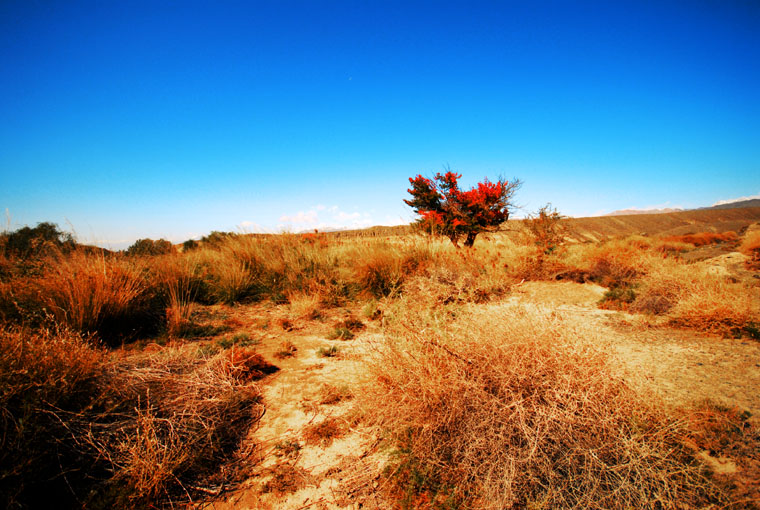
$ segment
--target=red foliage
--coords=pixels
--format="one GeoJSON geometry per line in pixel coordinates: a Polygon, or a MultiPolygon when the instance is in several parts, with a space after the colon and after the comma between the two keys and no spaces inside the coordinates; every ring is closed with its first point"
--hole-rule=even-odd
{"type": "Polygon", "coordinates": [[[413,198],[404,202],[410,206],[421,216],[418,223],[425,231],[447,235],[456,247],[460,238],[465,237],[465,246],[472,246],[478,233],[497,227],[508,219],[510,210],[513,205],[511,199],[521,184],[519,180],[508,181],[500,178],[497,182],[491,182],[487,178],[469,190],[464,191],[459,188],[458,181],[462,175],[448,170],[445,174],[437,173],[433,180],[419,175],[409,179],[412,187],[408,191],[413,198]]]}

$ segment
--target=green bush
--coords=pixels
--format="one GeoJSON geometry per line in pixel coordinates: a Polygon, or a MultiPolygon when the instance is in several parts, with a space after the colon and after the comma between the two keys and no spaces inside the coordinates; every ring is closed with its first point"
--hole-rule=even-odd
{"type": "Polygon", "coordinates": [[[126,250],[126,254],[130,256],[152,256],[173,253],[175,250],[174,246],[168,241],[164,239],[154,240],[145,238],[147,239],[139,239],[126,250]]]}

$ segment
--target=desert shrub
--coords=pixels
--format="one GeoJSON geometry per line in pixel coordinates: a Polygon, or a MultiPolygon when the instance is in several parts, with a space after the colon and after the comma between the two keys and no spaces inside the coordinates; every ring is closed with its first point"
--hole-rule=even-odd
{"type": "Polygon", "coordinates": [[[200,241],[202,244],[214,247],[217,247],[234,238],[238,235],[232,232],[213,231],[208,235],[202,237],[200,241]]]}
{"type": "Polygon", "coordinates": [[[658,315],[667,315],[670,325],[726,335],[745,331],[745,327],[760,318],[760,294],[756,289],[730,280],[719,274],[711,272],[706,267],[696,264],[689,264],[673,259],[666,259],[653,266],[637,281],[635,298],[630,304],[630,311],[658,315]]]}
{"type": "Polygon", "coordinates": [[[88,408],[98,391],[98,385],[105,372],[104,353],[91,347],[89,341],[71,333],[44,331],[33,337],[26,331],[1,329],[0,337],[0,506],[7,508],[19,506],[44,507],[48,497],[52,500],[58,496],[62,507],[67,500],[71,506],[71,496],[66,485],[77,473],[73,473],[64,478],[62,466],[67,470],[79,462],[79,453],[71,444],[64,419],[75,417],[88,408]]]}
{"type": "Polygon", "coordinates": [[[27,259],[47,256],[52,252],[58,253],[70,251],[75,248],[76,244],[71,233],[60,231],[57,225],[49,222],[43,222],[32,228],[26,226],[12,232],[3,232],[0,236],[0,253],[8,258],[27,259]]]}
{"type": "Polygon", "coordinates": [[[601,308],[623,310],[627,310],[631,304],[636,300],[636,288],[632,285],[625,285],[621,286],[615,286],[607,290],[598,304],[601,308]]]}
{"type": "Polygon", "coordinates": [[[748,267],[756,270],[760,269],[760,230],[755,230],[747,233],[744,238],[739,248],[740,251],[750,257],[750,259],[747,263],[748,267]]]}
{"type": "Polygon", "coordinates": [[[355,335],[351,330],[344,326],[338,325],[332,330],[328,334],[326,339],[334,340],[338,339],[343,340],[348,340],[353,339],[355,335]]]}
{"type": "Polygon", "coordinates": [[[281,343],[280,348],[274,355],[277,359],[282,359],[295,356],[298,349],[291,341],[287,340],[281,343]]]}
{"type": "Polygon", "coordinates": [[[155,240],[149,239],[138,239],[137,241],[127,248],[126,253],[129,256],[148,256],[163,255],[173,253],[175,249],[171,242],[164,239],[155,240]]]}
{"type": "Polygon", "coordinates": [[[597,245],[589,249],[588,264],[588,273],[591,279],[606,287],[624,287],[634,282],[638,277],[646,272],[647,261],[652,255],[646,252],[648,245],[647,240],[634,238],[622,241],[612,241],[597,245]]]}
{"type": "Polygon", "coordinates": [[[272,369],[253,352],[232,350],[211,358],[195,358],[178,349],[165,349],[155,353],[113,358],[91,347],[91,341],[70,333],[44,331],[32,334],[25,331],[3,329],[0,333],[0,416],[3,446],[0,451],[0,500],[5,506],[114,508],[151,506],[167,500],[184,501],[207,483],[221,482],[220,466],[230,458],[249,428],[262,415],[258,389],[250,383],[272,369]]]}
{"type": "Polygon", "coordinates": [[[345,279],[340,276],[338,252],[331,246],[311,243],[296,235],[282,235],[269,237],[239,236],[226,238],[207,253],[210,286],[217,297],[229,303],[246,299],[258,300],[267,298],[277,303],[287,303],[289,296],[306,293],[320,296],[320,304],[329,305],[341,302],[348,294],[345,279]]]}
{"type": "Polygon", "coordinates": [[[671,325],[723,335],[740,335],[746,326],[760,321],[760,297],[756,289],[728,282],[720,278],[712,277],[706,277],[693,286],[689,290],[668,313],[669,321],[671,325]]]}
{"type": "Polygon", "coordinates": [[[410,277],[404,286],[404,295],[412,295],[420,301],[432,305],[470,302],[481,303],[505,294],[515,279],[514,274],[505,270],[502,255],[496,250],[492,253],[486,248],[474,248],[464,251],[460,250],[440,253],[436,254],[433,264],[428,265],[420,274],[410,277]]]}
{"type": "Polygon", "coordinates": [[[67,256],[49,260],[39,277],[19,278],[12,282],[14,296],[20,304],[25,319],[38,322],[45,317],[51,317],[58,323],[84,333],[97,333],[106,341],[117,341],[140,334],[155,332],[160,327],[165,313],[158,286],[146,278],[146,268],[125,258],[90,255],[83,252],[73,252],[67,256]]]}
{"type": "Polygon", "coordinates": [[[559,248],[564,243],[564,230],[561,223],[563,217],[556,209],[552,209],[551,204],[547,204],[538,210],[535,214],[530,216],[525,222],[532,243],[540,249],[541,253],[546,255],[550,254],[559,248]]]}
{"type": "Polygon", "coordinates": [[[394,246],[386,243],[371,243],[357,246],[353,259],[353,268],[355,275],[355,279],[360,289],[376,298],[388,296],[396,296],[400,293],[403,283],[411,276],[421,271],[431,259],[431,254],[425,245],[416,243],[401,247],[394,246]]]}
{"type": "Polygon", "coordinates": [[[231,304],[252,297],[256,294],[254,278],[248,263],[235,257],[233,253],[208,250],[202,252],[199,261],[205,268],[205,281],[208,291],[210,301],[231,304]]]}
{"type": "Polygon", "coordinates": [[[737,232],[729,231],[722,233],[705,232],[673,236],[665,236],[664,241],[668,242],[683,243],[687,243],[697,247],[712,244],[727,243],[725,242],[734,243],[738,240],[737,232]]]}
{"type": "Polygon", "coordinates": [[[188,252],[197,249],[201,246],[201,242],[191,239],[187,240],[182,243],[182,251],[184,252],[188,252]]]}
{"type": "Polygon", "coordinates": [[[318,357],[335,357],[339,356],[340,352],[339,348],[336,346],[331,346],[326,348],[321,346],[316,352],[318,357]]]}
{"type": "Polygon", "coordinates": [[[166,309],[166,329],[169,337],[181,337],[192,336],[198,331],[198,325],[192,322],[193,302],[209,303],[209,289],[205,279],[206,269],[197,257],[185,255],[173,254],[154,258],[149,266],[151,280],[158,283],[160,295],[166,309]]]}
{"type": "Polygon", "coordinates": [[[652,398],[637,393],[621,377],[621,368],[615,365],[592,330],[573,320],[541,309],[505,305],[460,314],[456,321],[446,320],[436,311],[422,311],[413,303],[403,303],[390,320],[387,338],[367,365],[371,378],[366,390],[356,395],[371,412],[367,413],[398,446],[398,454],[390,469],[403,492],[411,485],[419,497],[411,503],[425,501],[431,507],[455,504],[462,508],[588,508],[611,509],[695,506],[722,499],[681,444],[679,425],[665,415],[652,398]]]}
{"type": "Polygon", "coordinates": [[[321,308],[322,296],[318,292],[314,294],[306,292],[290,292],[287,297],[289,304],[289,308],[291,315],[298,319],[311,320],[318,320],[322,315],[320,309],[321,308]]]}

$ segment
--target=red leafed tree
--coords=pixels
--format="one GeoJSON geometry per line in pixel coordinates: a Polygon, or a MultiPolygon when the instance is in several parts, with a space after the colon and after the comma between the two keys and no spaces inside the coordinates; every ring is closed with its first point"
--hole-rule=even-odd
{"type": "Polygon", "coordinates": [[[508,219],[510,211],[514,206],[512,199],[522,183],[517,178],[511,181],[501,178],[496,182],[491,182],[487,178],[469,190],[464,191],[459,188],[458,181],[462,175],[449,170],[443,174],[439,173],[432,179],[419,175],[409,179],[412,187],[408,191],[413,198],[403,201],[419,215],[418,225],[426,232],[446,235],[458,248],[460,239],[464,238],[464,246],[469,247],[473,246],[476,237],[480,232],[494,230],[508,219]]]}

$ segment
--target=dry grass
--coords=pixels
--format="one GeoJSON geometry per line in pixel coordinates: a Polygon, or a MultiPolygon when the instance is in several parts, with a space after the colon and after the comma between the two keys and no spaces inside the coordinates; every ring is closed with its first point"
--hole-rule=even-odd
{"type": "Polygon", "coordinates": [[[693,234],[689,234],[674,236],[667,236],[663,238],[665,242],[687,243],[697,247],[712,244],[727,243],[734,243],[738,241],[738,235],[732,231],[720,233],[708,232],[704,232],[693,234]]]}
{"type": "Polygon", "coordinates": [[[704,476],[701,469],[679,444],[680,426],[668,419],[650,398],[637,394],[620,377],[619,370],[598,345],[594,333],[572,321],[535,308],[504,307],[464,313],[456,319],[409,310],[413,305],[405,302],[395,316],[388,341],[380,347],[369,367],[374,383],[357,396],[401,450],[396,470],[402,501],[411,507],[425,501],[440,506],[450,504],[464,508],[669,508],[678,505],[695,506],[721,498],[704,476]]]}
{"type": "MultiPolygon", "coordinates": [[[[231,350],[209,358],[197,358],[180,349],[163,349],[154,353],[113,358],[90,346],[90,342],[72,334],[47,332],[32,334],[18,330],[3,330],[0,336],[0,374],[2,378],[0,402],[3,430],[3,446],[0,458],[0,497],[5,506],[24,504],[34,507],[57,498],[59,505],[96,507],[139,506],[173,500],[186,500],[203,485],[220,483],[219,466],[229,462],[249,427],[256,422],[262,413],[257,386],[248,382],[272,367],[250,353],[231,350]]],[[[228,470],[226,483],[235,483],[234,470],[228,470]]]]}
{"type": "Polygon", "coordinates": [[[18,292],[31,308],[53,317],[57,323],[84,333],[97,333],[102,339],[115,340],[148,331],[155,331],[162,318],[160,307],[156,307],[157,287],[146,279],[147,269],[138,262],[119,257],[108,257],[80,252],[75,252],[67,256],[51,259],[39,277],[19,280],[18,292]]]}
{"type": "MultiPolygon", "coordinates": [[[[402,451],[397,466],[405,504],[460,504],[466,508],[625,508],[667,507],[676,501],[690,506],[720,499],[678,440],[681,429],[654,404],[628,388],[592,333],[573,321],[535,309],[499,308],[497,315],[467,311],[467,303],[484,303],[506,294],[520,280],[565,278],[596,281],[627,298],[629,311],[662,316],[670,325],[733,335],[760,321],[759,291],[672,256],[714,237],[658,239],[639,236],[597,244],[569,245],[547,253],[506,236],[488,235],[471,250],[456,250],[446,241],[408,236],[389,239],[286,235],[282,236],[231,236],[183,254],[133,258],[89,252],[53,253],[28,266],[0,258],[0,316],[6,324],[0,337],[1,502],[34,502],[44,479],[55,495],[81,506],[130,506],[191,499],[200,489],[220,483],[219,466],[233,457],[240,439],[262,411],[254,381],[276,369],[250,348],[250,338],[221,338],[186,349],[177,346],[135,355],[113,356],[93,346],[161,333],[178,345],[200,328],[192,322],[200,304],[266,300],[288,306],[276,324],[287,331],[331,313],[325,309],[368,298],[364,316],[373,320],[382,317],[390,337],[372,362],[375,385],[355,396],[367,403],[402,451]],[[55,323],[85,335],[17,329],[21,324],[41,329],[55,323]]],[[[363,327],[356,318],[346,318],[336,325],[336,338],[346,338],[363,327]]],[[[750,230],[740,247],[756,264],[760,235],[750,230]]],[[[337,403],[351,394],[329,390],[321,403],[337,403]]],[[[321,357],[341,357],[337,346],[318,350],[321,357]]],[[[293,355],[296,346],[286,341],[277,356],[293,355]]],[[[721,233],[720,242],[734,240],[721,233]]]]}
{"type": "Polygon", "coordinates": [[[739,248],[740,251],[750,257],[750,259],[747,263],[749,269],[760,270],[760,229],[758,230],[754,230],[746,234],[739,248]]]}

